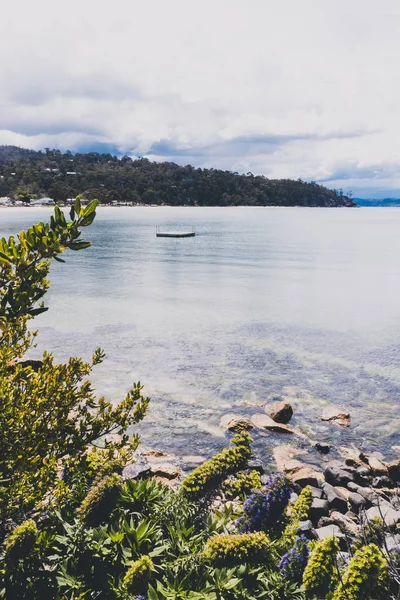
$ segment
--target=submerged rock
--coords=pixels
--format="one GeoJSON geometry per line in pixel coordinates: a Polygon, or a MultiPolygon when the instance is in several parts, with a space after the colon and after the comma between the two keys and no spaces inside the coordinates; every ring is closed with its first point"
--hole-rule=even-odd
{"type": "Polygon", "coordinates": [[[367,457],[368,463],[374,475],[388,475],[388,469],[386,465],[376,456],[375,455],[371,455],[367,457]]]}
{"type": "Polygon", "coordinates": [[[264,408],[266,414],[270,417],[276,422],[286,424],[289,422],[293,415],[293,410],[292,406],[289,402],[281,401],[275,402],[267,403],[264,408]]]}
{"type": "Polygon", "coordinates": [[[253,424],[257,427],[271,431],[288,434],[293,434],[295,433],[293,429],[287,425],[280,423],[275,422],[272,418],[265,414],[259,413],[255,413],[257,414],[252,415],[251,420],[253,424]]]}
{"type": "Polygon", "coordinates": [[[332,405],[330,405],[324,408],[321,416],[321,420],[325,421],[338,426],[345,427],[349,427],[351,421],[350,414],[342,408],[332,405]]]}
{"type": "Polygon", "coordinates": [[[369,470],[369,467],[365,460],[366,458],[364,454],[356,447],[339,447],[339,452],[344,459],[346,465],[358,468],[365,468],[369,470]]]}
{"type": "Polygon", "coordinates": [[[207,458],[203,456],[199,455],[184,455],[181,460],[184,467],[189,469],[194,468],[203,463],[207,460],[207,458]]]}
{"type": "Polygon", "coordinates": [[[182,474],[182,470],[175,465],[166,463],[164,464],[152,465],[151,470],[151,475],[158,477],[171,480],[180,477],[182,474]]]}
{"type": "Polygon", "coordinates": [[[328,454],[330,451],[331,447],[329,444],[321,442],[317,442],[314,444],[314,448],[319,452],[322,454],[328,454]]]}
{"type": "Polygon", "coordinates": [[[295,457],[303,453],[296,448],[288,444],[284,444],[273,448],[273,455],[278,471],[285,473],[290,473],[300,469],[305,465],[295,457]]]}
{"type": "Polygon", "coordinates": [[[323,480],[322,473],[307,465],[294,457],[307,453],[288,444],[284,445],[278,446],[273,449],[273,454],[277,467],[278,471],[285,473],[290,478],[292,482],[302,487],[309,485],[313,486],[315,488],[319,488],[323,480]]]}
{"type": "Polygon", "coordinates": [[[306,466],[302,466],[301,468],[294,472],[288,475],[292,482],[298,485],[302,488],[308,485],[315,487],[318,487],[323,481],[323,477],[321,472],[316,471],[310,467],[306,466]]]}
{"type": "Polygon", "coordinates": [[[248,418],[239,415],[233,416],[232,414],[228,414],[223,416],[220,421],[220,426],[224,429],[234,432],[247,431],[253,429],[254,425],[248,418]]]}

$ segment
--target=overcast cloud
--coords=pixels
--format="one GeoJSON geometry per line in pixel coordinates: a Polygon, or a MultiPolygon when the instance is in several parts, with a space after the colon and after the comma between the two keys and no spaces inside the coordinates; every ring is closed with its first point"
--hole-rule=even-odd
{"type": "Polygon", "coordinates": [[[2,3],[0,22],[0,144],[13,144],[38,149],[53,147],[73,150],[96,149],[181,163],[224,168],[236,171],[320,181],[364,197],[400,195],[400,4],[399,0],[174,0],[71,0],[66,3],[43,0],[17,0],[2,3]]]}

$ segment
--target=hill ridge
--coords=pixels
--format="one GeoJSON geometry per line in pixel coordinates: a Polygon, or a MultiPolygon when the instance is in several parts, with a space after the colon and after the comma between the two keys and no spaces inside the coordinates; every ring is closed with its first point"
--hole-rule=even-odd
{"type": "Polygon", "coordinates": [[[34,194],[50,197],[57,201],[62,201],[80,194],[89,199],[97,198],[102,204],[119,201],[137,204],[154,204],[208,206],[300,206],[321,207],[356,206],[352,200],[337,190],[331,190],[314,182],[286,179],[269,179],[265,176],[248,173],[244,175],[225,170],[196,168],[189,165],[181,166],[171,162],[153,162],[146,158],[133,159],[127,156],[118,157],[110,154],[101,154],[96,152],[76,153],[53,150],[38,151],[9,146],[0,146],[0,196],[15,196],[19,193],[26,193],[28,197],[34,194]]]}

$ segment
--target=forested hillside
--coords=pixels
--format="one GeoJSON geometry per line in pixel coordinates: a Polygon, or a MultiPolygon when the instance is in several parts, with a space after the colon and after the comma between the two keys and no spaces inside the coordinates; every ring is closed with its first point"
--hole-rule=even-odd
{"type": "Polygon", "coordinates": [[[249,173],[245,175],[216,169],[204,169],[178,165],[170,162],[156,163],[144,158],[134,160],[126,156],[119,158],[110,154],[62,152],[58,150],[33,151],[12,146],[0,146],[0,196],[19,197],[46,196],[60,202],[81,194],[88,199],[98,199],[102,204],[117,201],[150,204],[217,206],[249,205],[254,206],[355,206],[354,202],[340,191],[328,189],[314,182],[306,183],[301,180],[275,180],[249,173]]]}

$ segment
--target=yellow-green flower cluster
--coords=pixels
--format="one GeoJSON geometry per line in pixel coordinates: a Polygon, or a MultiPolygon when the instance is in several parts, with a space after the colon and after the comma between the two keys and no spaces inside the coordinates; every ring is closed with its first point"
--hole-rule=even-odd
{"type": "Polygon", "coordinates": [[[336,586],[338,578],[338,574],[336,564],[336,557],[339,547],[337,539],[333,537],[329,537],[324,540],[316,543],[304,572],[303,579],[304,588],[310,595],[319,598],[326,598],[328,594],[334,590],[336,586]]]}
{"type": "Polygon", "coordinates": [[[232,447],[226,448],[212,458],[195,469],[183,482],[181,487],[181,491],[183,495],[189,498],[194,499],[200,496],[209,490],[220,485],[223,480],[229,475],[245,467],[251,455],[251,448],[250,444],[252,440],[247,432],[241,432],[232,439],[232,447]]]}
{"type": "Polygon", "coordinates": [[[300,521],[307,520],[313,499],[312,494],[312,490],[310,486],[306,486],[301,492],[297,500],[292,504],[288,508],[290,512],[289,521],[284,533],[284,538],[286,541],[293,542],[296,536],[296,532],[299,526],[300,521]]]}
{"type": "Polygon", "coordinates": [[[367,545],[374,544],[378,546],[382,546],[384,542],[385,534],[385,526],[384,522],[381,518],[377,517],[365,523],[360,534],[356,540],[353,546],[355,550],[361,549],[362,547],[367,545]]]}
{"type": "Polygon", "coordinates": [[[149,556],[145,555],[133,563],[126,573],[123,582],[127,590],[131,594],[139,594],[146,591],[153,568],[153,563],[149,556]]]}
{"type": "Polygon", "coordinates": [[[27,520],[15,528],[13,532],[9,535],[5,543],[4,560],[5,564],[24,558],[31,552],[35,545],[38,534],[36,523],[32,520],[27,520]]]}
{"type": "Polygon", "coordinates": [[[222,489],[227,499],[228,498],[234,498],[245,494],[245,495],[249,494],[252,490],[256,489],[260,489],[262,485],[259,472],[253,470],[249,473],[240,473],[233,479],[226,480],[222,485],[222,489]]]}
{"type": "Polygon", "coordinates": [[[332,600],[369,600],[376,597],[376,593],[378,586],[383,585],[387,575],[387,563],[378,547],[374,544],[370,544],[357,551],[350,561],[348,566],[338,587],[333,596],[332,600]]]}
{"type": "Polygon", "coordinates": [[[264,532],[257,532],[253,533],[249,533],[233,535],[218,535],[211,537],[208,541],[204,554],[205,559],[216,566],[226,566],[245,563],[260,564],[264,564],[269,562],[271,557],[271,550],[269,538],[264,532]]]}
{"type": "Polygon", "coordinates": [[[78,510],[79,517],[88,525],[95,526],[101,523],[111,512],[115,506],[116,500],[120,491],[122,483],[122,477],[116,474],[105,477],[92,487],[78,510]]]}

